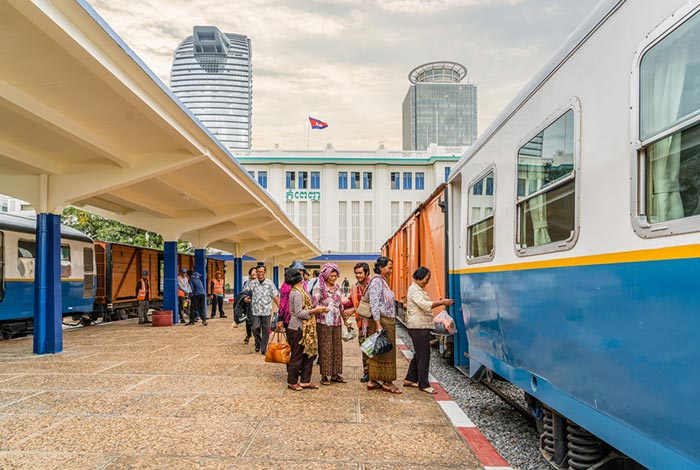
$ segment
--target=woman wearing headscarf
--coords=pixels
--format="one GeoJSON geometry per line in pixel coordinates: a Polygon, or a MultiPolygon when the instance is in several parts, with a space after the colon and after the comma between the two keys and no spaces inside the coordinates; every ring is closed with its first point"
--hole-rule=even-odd
{"type": "Polygon", "coordinates": [[[386,330],[388,339],[394,347],[390,351],[370,357],[368,361],[369,371],[369,381],[367,385],[368,390],[382,389],[390,393],[399,394],[403,392],[392,383],[397,378],[396,361],[396,338],[395,331],[396,325],[394,295],[386,281],[392,275],[393,263],[388,257],[380,256],[377,260],[374,267],[374,276],[370,279],[366,294],[369,299],[371,313],[373,321],[369,322],[367,335],[371,336],[375,332],[386,330]]]}
{"type": "Polygon", "coordinates": [[[342,383],[347,382],[342,376],[343,351],[342,330],[341,325],[343,321],[344,310],[340,287],[337,283],[339,272],[339,267],[331,262],[323,265],[319,274],[319,279],[313,290],[312,296],[314,308],[318,306],[328,307],[328,312],[317,315],[317,322],[321,380],[321,385],[329,385],[333,382],[342,383]]]}
{"type": "Polygon", "coordinates": [[[290,315],[287,327],[287,336],[291,349],[291,356],[287,368],[287,387],[295,391],[300,391],[304,389],[318,389],[317,385],[311,383],[312,370],[318,347],[315,314],[328,312],[328,308],[320,306],[313,309],[311,299],[303,285],[303,276],[298,269],[290,268],[285,272],[285,284],[291,286],[288,302],[290,315]]]}

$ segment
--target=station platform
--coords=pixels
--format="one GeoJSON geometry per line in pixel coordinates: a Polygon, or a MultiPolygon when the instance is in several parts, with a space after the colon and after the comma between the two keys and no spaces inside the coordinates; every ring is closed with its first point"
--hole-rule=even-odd
{"type": "MultiPolygon", "coordinates": [[[[286,388],[285,366],[265,363],[263,355],[254,352],[254,344],[244,344],[245,328],[232,329],[231,318],[210,320],[208,325],[156,327],[138,325],[136,319],[65,331],[64,352],[54,355],[33,355],[30,338],[0,342],[0,469],[98,468],[103,469],[149,468],[382,470],[457,469],[479,469],[483,468],[433,397],[416,389],[406,388],[401,396],[380,391],[369,391],[359,381],[362,371],[357,341],[344,342],[344,374],[349,383],[296,392],[286,388]]],[[[404,377],[408,363],[398,351],[398,377],[404,377]]],[[[319,383],[318,370],[315,366],[314,383],[319,383]]]]}

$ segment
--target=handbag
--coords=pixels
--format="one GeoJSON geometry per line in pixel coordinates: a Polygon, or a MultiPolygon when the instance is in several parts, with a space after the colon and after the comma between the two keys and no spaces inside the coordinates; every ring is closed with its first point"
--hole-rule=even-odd
{"type": "Polygon", "coordinates": [[[275,332],[272,337],[270,342],[268,344],[265,356],[265,362],[285,364],[289,364],[291,353],[291,347],[288,343],[285,334],[281,332],[275,332]]]}
{"type": "Polygon", "coordinates": [[[373,353],[375,355],[383,354],[392,350],[393,346],[388,337],[386,329],[383,329],[375,341],[373,353]]]}
{"type": "Polygon", "coordinates": [[[366,318],[370,318],[372,316],[371,313],[369,300],[366,295],[363,295],[356,310],[357,314],[361,316],[366,318]]]}

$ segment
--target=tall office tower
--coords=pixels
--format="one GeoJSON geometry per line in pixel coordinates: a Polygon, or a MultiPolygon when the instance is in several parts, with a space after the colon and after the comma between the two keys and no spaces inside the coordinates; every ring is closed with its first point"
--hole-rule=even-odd
{"type": "Polygon", "coordinates": [[[214,26],[194,26],[193,35],[185,39],[175,51],[171,74],[171,90],[213,134],[229,149],[247,149],[251,147],[252,113],[252,72],[250,39],[243,35],[224,33],[214,26]]]}
{"type": "Polygon", "coordinates": [[[460,82],[466,77],[466,68],[462,65],[454,62],[443,61],[423,64],[409,73],[410,86],[403,102],[403,150],[426,150],[429,144],[433,143],[443,146],[469,146],[477,139],[477,90],[474,84],[460,82]]]}

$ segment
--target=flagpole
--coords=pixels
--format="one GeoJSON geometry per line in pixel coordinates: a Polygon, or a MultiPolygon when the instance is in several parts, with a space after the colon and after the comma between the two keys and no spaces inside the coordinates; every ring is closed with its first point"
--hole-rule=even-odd
{"type": "Polygon", "coordinates": [[[310,149],[310,123],[309,125],[310,120],[310,116],[307,116],[306,128],[307,130],[307,151],[311,150],[310,149]]]}

